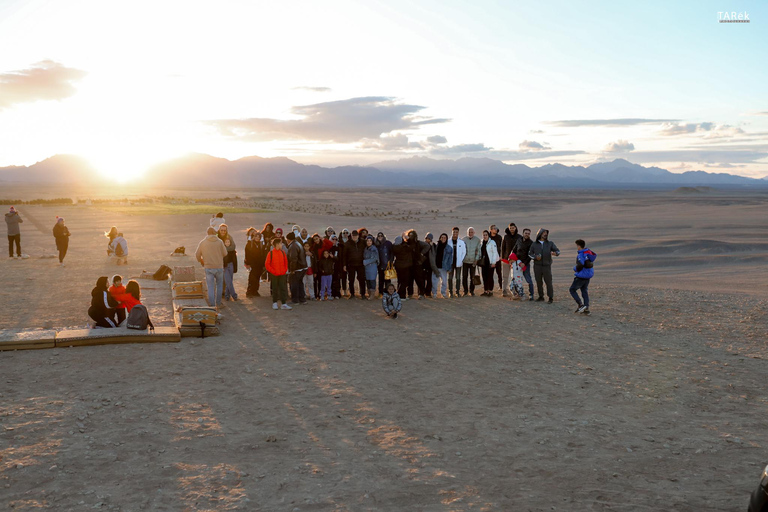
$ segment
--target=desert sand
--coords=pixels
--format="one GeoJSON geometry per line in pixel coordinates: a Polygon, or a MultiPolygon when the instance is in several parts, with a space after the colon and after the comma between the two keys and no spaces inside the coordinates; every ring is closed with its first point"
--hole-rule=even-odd
{"type": "MultiPolygon", "coordinates": [[[[241,300],[223,310],[222,336],[171,344],[107,346],[0,352],[0,506],[15,510],[277,510],[562,511],[607,510],[742,511],[766,461],[766,377],[768,194],[742,192],[490,191],[335,190],[224,191],[182,192],[217,197],[237,194],[269,206],[272,212],[225,215],[239,247],[241,266],[235,281],[241,300]],[[520,229],[546,227],[563,253],[554,264],[555,304],[513,302],[499,297],[408,301],[397,321],[383,318],[379,301],[313,302],[290,311],[272,311],[270,298],[245,299],[244,230],[271,221],[287,230],[294,222],[314,232],[326,227],[383,230],[391,239],[408,227],[438,235],[454,226],[482,228],[516,222],[520,229]],[[575,315],[569,291],[578,237],[599,254],[591,289],[592,316],[575,315]]],[[[22,245],[30,260],[0,260],[0,329],[84,327],[92,288],[98,276],[119,273],[126,277],[180,262],[168,254],[182,244],[192,253],[208,224],[209,214],[138,215],[90,206],[53,207],[17,205],[23,217],[22,245]],[[116,268],[106,259],[104,231],[117,224],[130,243],[129,266],[116,268]],[[56,215],[64,216],[72,234],[66,268],[39,255],[55,253],[51,231],[56,215]]],[[[149,303],[156,324],[171,325],[169,304],[149,303]]],[[[5,191],[5,197],[42,197],[37,191],[5,191]]]]}

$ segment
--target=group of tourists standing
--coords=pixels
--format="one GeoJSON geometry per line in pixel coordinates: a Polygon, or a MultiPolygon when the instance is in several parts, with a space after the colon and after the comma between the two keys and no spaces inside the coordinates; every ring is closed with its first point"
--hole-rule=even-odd
{"type": "MultiPolygon", "coordinates": [[[[549,231],[543,228],[531,239],[531,230],[526,228],[520,234],[515,223],[510,223],[502,236],[494,224],[477,236],[474,228],[468,228],[464,237],[460,237],[460,227],[454,227],[450,234],[442,233],[435,241],[433,233],[427,233],[422,240],[414,229],[407,230],[390,241],[382,231],[373,236],[365,227],[354,230],[343,229],[339,234],[330,226],[321,233],[310,233],[296,224],[286,235],[271,223],[266,223],[261,230],[251,227],[246,234],[244,266],[249,271],[246,297],[259,297],[262,283],[269,282],[274,309],[292,309],[291,304],[306,304],[308,300],[369,299],[378,294],[387,315],[396,317],[402,302],[411,299],[473,297],[477,288],[482,287],[482,296],[493,297],[496,282],[503,296],[516,300],[554,302],[551,266],[554,258],[560,255],[560,249],[549,238],[549,231]]],[[[237,301],[233,278],[237,268],[236,246],[221,213],[212,218],[206,238],[201,241],[196,251],[196,258],[205,267],[210,305],[223,306],[223,299],[237,301]]],[[[578,305],[577,312],[589,314],[588,284],[592,276],[596,254],[588,249],[583,240],[577,240],[577,262],[574,268],[574,282],[569,291],[578,305]]]]}

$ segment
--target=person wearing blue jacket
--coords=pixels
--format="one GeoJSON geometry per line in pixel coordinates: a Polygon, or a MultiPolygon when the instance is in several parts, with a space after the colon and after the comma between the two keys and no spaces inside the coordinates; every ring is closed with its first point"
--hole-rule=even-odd
{"type": "MultiPolygon", "coordinates": [[[[365,270],[365,277],[369,294],[368,297],[372,297],[376,288],[376,281],[380,261],[379,250],[375,245],[373,236],[368,235],[365,242],[366,245],[363,254],[363,263],[365,270]]],[[[364,300],[367,298],[361,289],[361,296],[364,300]]]]}
{"type": "Polygon", "coordinates": [[[597,254],[587,248],[584,240],[579,239],[575,241],[578,251],[576,263],[574,267],[574,280],[569,290],[571,294],[578,306],[575,312],[590,315],[588,288],[591,279],[594,275],[594,271],[593,264],[597,257],[597,254]],[[583,303],[577,293],[580,289],[583,300],[583,303]]]}
{"type": "Polygon", "coordinates": [[[442,233],[439,238],[437,243],[433,245],[433,250],[429,252],[432,275],[432,285],[433,297],[436,298],[439,290],[443,298],[448,298],[447,287],[449,279],[448,274],[452,268],[453,262],[453,249],[448,242],[448,237],[447,233],[442,233]]]}
{"type": "Polygon", "coordinates": [[[383,296],[384,292],[391,281],[385,279],[385,272],[388,266],[393,263],[394,258],[392,250],[392,242],[388,241],[383,232],[379,232],[376,237],[375,244],[379,252],[378,279],[378,291],[379,297],[383,296]]]}

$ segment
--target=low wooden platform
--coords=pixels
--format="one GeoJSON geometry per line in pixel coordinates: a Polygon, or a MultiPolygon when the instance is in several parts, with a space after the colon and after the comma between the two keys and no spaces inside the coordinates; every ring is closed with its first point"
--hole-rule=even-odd
{"type": "Polygon", "coordinates": [[[55,346],[55,341],[56,331],[52,330],[34,330],[20,331],[0,330],[0,351],[7,350],[22,350],[52,348],[55,346]]]}
{"type": "Polygon", "coordinates": [[[202,330],[200,326],[200,322],[205,323],[205,336],[214,336],[219,335],[217,309],[208,305],[206,300],[201,298],[173,299],[174,318],[175,324],[182,337],[202,337],[202,330]]]}
{"type": "Polygon", "coordinates": [[[121,327],[110,329],[80,329],[57,331],[55,339],[55,347],[62,347],[138,343],[179,342],[181,337],[178,329],[174,327],[157,327],[154,332],[149,330],[144,331],[134,330],[121,327]]]}

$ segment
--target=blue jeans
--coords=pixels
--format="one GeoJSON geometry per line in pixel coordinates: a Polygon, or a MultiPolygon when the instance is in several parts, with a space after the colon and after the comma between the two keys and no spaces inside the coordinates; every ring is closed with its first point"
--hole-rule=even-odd
{"type": "Polygon", "coordinates": [[[523,276],[528,284],[529,288],[529,297],[533,297],[534,293],[534,288],[532,279],[531,274],[531,268],[530,263],[523,272],[523,276]]]}
{"type": "Polygon", "coordinates": [[[582,302],[579,298],[577,291],[580,290],[583,298],[583,305],[589,307],[588,284],[589,286],[590,279],[585,279],[577,277],[574,277],[574,280],[569,290],[572,296],[577,303],[577,304],[582,305],[582,302]]]}
{"type": "Polygon", "coordinates": [[[376,279],[370,280],[372,279],[366,279],[366,282],[370,297],[371,296],[373,296],[375,292],[376,288],[376,279]]]}
{"type": "Polygon", "coordinates": [[[440,294],[444,297],[448,296],[447,295],[448,275],[448,271],[444,269],[438,269],[439,273],[438,275],[432,274],[432,281],[433,285],[432,290],[435,295],[438,293],[438,289],[440,290],[440,294]]]}
{"type": "Polygon", "coordinates": [[[234,263],[229,263],[224,269],[224,292],[227,299],[231,297],[236,299],[239,297],[235,291],[233,279],[234,277],[234,263]]]}
{"type": "Polygon", "coordinates": [[[218,306],[222,303],[221,299],[222,295],[224,275],[224,268],[206,268],[205,273],[208,292],[208,301],[210,306],[218,306]]]}

